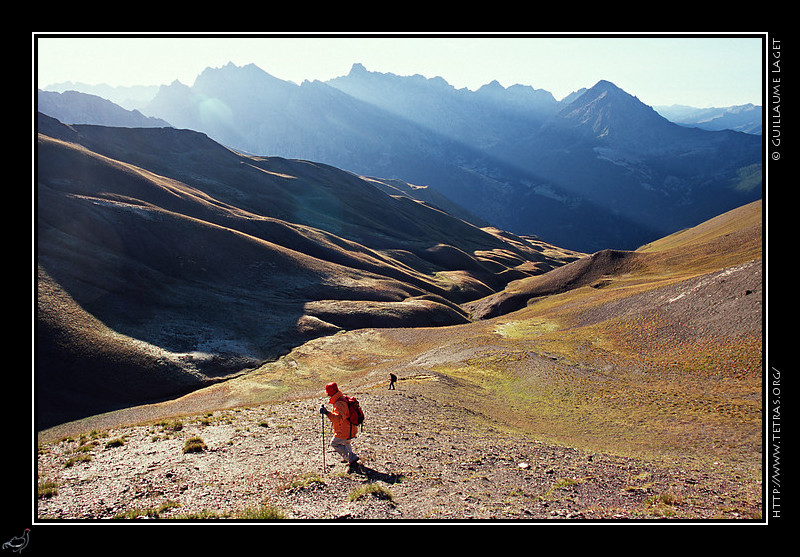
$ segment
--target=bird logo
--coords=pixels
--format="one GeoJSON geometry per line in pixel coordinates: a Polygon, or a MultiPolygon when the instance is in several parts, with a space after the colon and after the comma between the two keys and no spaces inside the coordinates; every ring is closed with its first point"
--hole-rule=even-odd
{"type": "Polygon", "coordinates": [[[11,549],[11,550],[19,553],[28,545],[29,539],[30,529],[26,528],[22,536],[16,536],[11,539],[3,544],[3,549],[11,549]]]}

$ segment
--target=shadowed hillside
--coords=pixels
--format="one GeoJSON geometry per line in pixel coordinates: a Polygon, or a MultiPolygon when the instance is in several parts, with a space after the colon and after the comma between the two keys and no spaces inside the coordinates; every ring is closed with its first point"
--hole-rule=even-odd
{"type": "Polygon", "coordinates": [[[494,229],[482,229],[405,195],[390,195],[372,179],[367,180],[335,168],[306,161],[246,156],[230,151],[199,133],[168,128],[130,129],[83,125],[67,126],[40,114],[37,153],[37,390],[40,426],[120,407],[178,395],[275,358],[307,340],[355,327],[411,327],[453,325],[469,321],[459,304],[494,293],[519,277],[536,275],[580,256],[531,238],[508,236],[494,229]]]}

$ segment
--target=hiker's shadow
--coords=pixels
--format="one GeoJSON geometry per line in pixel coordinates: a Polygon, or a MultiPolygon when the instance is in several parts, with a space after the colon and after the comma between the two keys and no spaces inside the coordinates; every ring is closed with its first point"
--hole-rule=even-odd
{"type": "Polygon", "coordinates": [[[392,484],[399,482],[402,478],[402,474],[380,472],[362,464],[351,473],[365,476],[369,482],[380,481],[385,483],[392,484]]]}

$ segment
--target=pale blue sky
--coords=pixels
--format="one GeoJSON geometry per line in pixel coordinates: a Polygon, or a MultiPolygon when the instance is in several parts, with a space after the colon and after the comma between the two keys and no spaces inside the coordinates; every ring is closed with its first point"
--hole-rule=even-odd
{"type": "Polygon", "coordinates": [[[272,76],[300,84],[304,80],[325,80],[347,74],[353,63],[362,63],[368,70],[406,75],[440,76],[457,88],[475,89],[495,79],[506,87],[518,83],[548,90],[558,99],[582,87],[590,87],[601,79],[609,80],[649,105],[685,104],[699,107],[720,106],[762,102],[762,37],[727,38],[720,35],[683,37],[602,36],[591,38],[567,37],[501,37],[487,34],[479,37],[328,37],[260,37],[236,38],[220,36],[198,38],[182,37],[51,37],[34,33],[34,67],[39,87],[65,81],[115,85],[159,85],[178,80],[189,86],[205,67],[219,67],[229,62],[239,65],[253,63],[272,76]]]}

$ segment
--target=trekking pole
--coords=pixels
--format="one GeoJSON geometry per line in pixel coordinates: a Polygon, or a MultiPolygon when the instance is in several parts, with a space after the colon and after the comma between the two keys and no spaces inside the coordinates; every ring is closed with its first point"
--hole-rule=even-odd
{"type": "Polygon", "coordinates": [[[321,414],[321,416],[322,422],[321,420],[322,428],[322,444],[323,466],[323,474],[325,471],[326,466],[325,463],[325,441],[324,436],[325,422],[325,418],[324,414],[321,414]]]}

